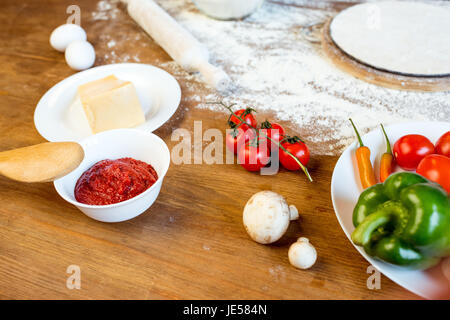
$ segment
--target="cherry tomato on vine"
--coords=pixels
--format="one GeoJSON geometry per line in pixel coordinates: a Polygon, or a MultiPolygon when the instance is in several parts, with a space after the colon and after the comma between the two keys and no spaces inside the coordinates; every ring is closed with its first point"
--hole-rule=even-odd
{"type": "Polygon", "coordinates": [[[436,143],[436,153],[442,155],[447,156],[445,157],[450,157],[450,131],[448,131],[440,137],[436,143]]]}
{"type": "Polygon", "coordinates": [[[240,148],[238,155],[239,164],[249,171],[258,171],[262,168],[266,166],[270,161],[270,149],[269,151],[267,140],[260,137],[252,140],[240,148]]]}
{"type": "MultiPolygon", "coordinates": [[[[281,146],[293,155],[305,166],[306,166],[309,161],[310,157],[310,153],[308,148],[304,142],[298,137],[294,136],[295,137],[284,137],[281,141],[281,146]]],[[[281,163],[286,169],[294,171],[300,169],[300,166],[293,157],[281,148],[280,147],[279,154],[279,159],[281,163]]]]}
{"type": "Polygon", "coordinates": [[[276,123],[270,123],[270,122],[266,120],[265,122],[261,123],[261,128],[260,132],[264,133],[266,135],[270,138],[269,143],[269,147],[271,151],[274,147],[273,151],[278,149],[278,145],[277,144],[272,142],[271,140],[276,141],[276,142],[280,142],[285,134],[285,132],[284,128],[280,125],[276,123]]]}
{"type": "Polygon", "coordinates": [[[247,108],[245,109],[241,109],[234,112],[237,115],[231,115],[228,122],[229,122],[230,127],[234,128],[238,126],[243,129],[247,129],[250,125],[254,128],[258,127],[257,126],[257,122],[252,112],[256,111],[255,110],[251,108],[247,108]],[[237,116],[243,119],[245,123],[241,125],[242,121],[236,117],[237,116]]]}
{"type": "Polygon", "coordinates": [[[434,146],[429,139],[422,135],[414,134],[410,134],[404,136],[397,140],[394,146],[393,151],[396,161],[399,166],[405,170],[415,170],[422,159],[426,156],[435,152],[434,146]]]}
{"type": "Polygon", "coordinates": [[[255,138],[256,134],[254,130],[253,129],[249,129],[245,130],[241,128],[237,128],[239,129],[234,129],[227,132],[226,137],[226,145],[228,149],[229,150],[235,154],[237,154],[238,151],[241,146],[255,138]]]}
{"type": "Polygon", "coordinates": [[[417,168],[417,173],[425,177],[430,180],[435,182],[439,184],[448,192],[450,192],[450,158],[445,156],[436,154],[431,154],[422,159],[417,168]]]}

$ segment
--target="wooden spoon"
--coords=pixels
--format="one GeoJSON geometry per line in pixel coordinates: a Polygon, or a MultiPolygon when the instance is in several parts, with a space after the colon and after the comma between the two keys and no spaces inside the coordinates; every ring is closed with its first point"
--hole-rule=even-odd
{"type": "Polygon", "coordinates": [[[46,182],[55,180],[69,173],[80,165],[84,157],[84,151],[78,143],[72,142],[49,142],[22,148],[0,152],[0,174],[1,174],[11,179],[23,182],[46,182]]]}

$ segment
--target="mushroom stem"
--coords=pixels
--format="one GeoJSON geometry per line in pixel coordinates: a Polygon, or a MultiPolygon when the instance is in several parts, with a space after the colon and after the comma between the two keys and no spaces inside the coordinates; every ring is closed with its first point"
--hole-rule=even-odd
{"type": "Polygon", "coordinates": [[[293,221],[291,220],[296,220],[300,217],[299,216],[298,210],[295,205],[289,205],[290,220],[293,221]]]}

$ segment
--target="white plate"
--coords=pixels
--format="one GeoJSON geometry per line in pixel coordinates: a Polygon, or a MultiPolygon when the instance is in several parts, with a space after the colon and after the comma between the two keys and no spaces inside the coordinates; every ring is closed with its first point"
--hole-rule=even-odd
{"type": "Polygon", "coordinates": [[[69,108],[75,98],[78,86],[82,84],[114,74],[118,79],[131,81],[136,88],[138,96],[144,110],[146,122],[136,128],[152,132],[165,123],[174,113],[178,107],[181,97],[181,91],[178,82],[168,73],[151,65],[130,63],[123,63],[100,66],[74,74],[58,83],[45,93],[38,103],[34,115],[34,120],[36,128],[41,135],[49,141],[80,141],[92,134],[87,126],[78,124],[69,108]]]}
{"type": "MultiPolygon", "coordinates": [[[[333,174],[331,184],[331,190],[332,200],[338,221],[350,241],[354,227],[352,221],[352,213],[362,189],[358,176],[356,160],[354,153],[357,146],[356,141],[345,150],[337,162],[333,174]]],[[[382,273],[398,284],[420,296],[430,299],[437,298],[441,298],[450,293],[450,280],[443,275],[441,264],[425,271],[417,271],[405,270],[399,267],[374,259],[367,255],[361,247],[354,246],[364,257],[371,264],[382,273]]],[[[428,137],[434,144],[441,135],[450,130],[450,122],[409,122],[407,123],[401,123],[385,127],[387,133],[392,147],[397,139],[406,134],[421,134],[428,137]]],[[[386,151],[386,147],[383,135],[381,129],[377,129],[367,134],[362,137],[363,142],[371,151],[371,159],[374,165],[378,180],[379,182],[379,163],[381,155],[386,151]]]]}

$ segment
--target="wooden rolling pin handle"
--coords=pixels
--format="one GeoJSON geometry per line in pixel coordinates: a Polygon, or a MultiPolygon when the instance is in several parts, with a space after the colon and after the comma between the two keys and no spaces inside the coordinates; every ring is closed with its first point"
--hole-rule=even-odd
{"type": "Polygon", "coordinates": [[[202,74],[206,83],[212,87],[220,91],[225,91],[230,80],[223,70],[214,66],[209,63],[209,56],[208,49],[203,45],[190,33],[186,29],[179,25],[177,21],[152,0],[121,0],[127,4],[128,13],[173,59],[189,72],[198,71],[202,74]]]}
{"type": "Polygon", "coordinates": [[[227,74],[220,68],[216,67],[208,62],[204,62],[198,65],[198,69],[204,78],[207,84],[216,89],[220,91],[224,91],[228,88],[231,81],[227,74]]]}

